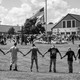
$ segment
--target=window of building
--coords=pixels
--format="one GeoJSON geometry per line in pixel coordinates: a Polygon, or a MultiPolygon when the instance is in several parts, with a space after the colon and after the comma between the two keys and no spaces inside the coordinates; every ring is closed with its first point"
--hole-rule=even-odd
{"type": "Polygon", "coordinates": [[[63,22],[63,28],[67,27],[66,26],[66,22],[64,20],[63,22]]]}
{"type": "Polygon", "coordinates": [[[71,21],[67,21],[67,28],[71,28],[71,21]]]}
{"type": "Polygon", "coordinates": [[[66,34],[70,34],[70,32],[66,32],[66,34]]]}
{"type": "Polygon", "coordinates": [[[73,28],[76,27],[76,21],[74,19],[72,22],[72,26],[73,28]]]}
{"type": "Polygon", "coordinates": [[[62,32],[60,33],[63,35],[66,33],[62,32]]]}
{"type": "Polygon", "coordinates": [[[76,32],[72,32],[72,34],[76,34],[76,32]]]}

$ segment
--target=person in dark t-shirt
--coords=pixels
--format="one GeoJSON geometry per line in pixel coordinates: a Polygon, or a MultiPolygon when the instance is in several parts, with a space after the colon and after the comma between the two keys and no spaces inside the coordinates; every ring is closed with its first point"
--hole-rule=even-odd
{"type": "Polygon", "coordinates": [[[54,44],[53,46],[44,54],[44,57],[46,53],[47,54],[49,51],[50,53],[50,63],[49,72],[52,72],[51,67],[52,69],[52,62],[54,66],[53,71],[56,72],[56,61],[57,53],[59,53],[61,58],[62,58],[61,54],[57,48],[56,49],[54,44]]]}
{"type": "Polygon", "coordinates": [[[73,73],[73,57],[74,57],[76,61],[76,57],[74,51],[71,50],[71,48],[69,48],[65,55],[61,58],[63,58],[67,56],[68,65],[69,69],[69,73],[73,73]]]}
{"type": "Polygon", "coordinates": [[[43,56],[37,47],[36,48],[35,44],[32,44],[32,48],[28,53],[23,56],[25,56],[31,52],[32,52],[31,59],[31,71],[32,73],[33,63],[35,61],[37,71],[38,73],[38,62],[37,57],[38,59],[37,55],[37,51],[40,55],[42,55],[43,58],[43,56]]]}
{"type": "Polygon", "coordinates": [[[76,56],[76,59],[78,56],[79,62],[80,64],[80,46],[79,44],[78,52],[76,56]]]}

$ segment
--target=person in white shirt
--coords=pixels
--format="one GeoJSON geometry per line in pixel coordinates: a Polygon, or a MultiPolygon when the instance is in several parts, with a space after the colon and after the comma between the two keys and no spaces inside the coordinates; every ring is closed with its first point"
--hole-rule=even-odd
{"type": "Polygon", "coordinates": [[[17,71],[17,52],[19,52],[24,55],[19,49],[20,48],[15,47],[17,46],[17,43],[14,43],[14,46],[13,46],[8,50],[6,54],[10,52],[11,52],[11,59],[10,70],[12,70],[12,66],[14,63],[15,67],[14,71],[17,71]]]}

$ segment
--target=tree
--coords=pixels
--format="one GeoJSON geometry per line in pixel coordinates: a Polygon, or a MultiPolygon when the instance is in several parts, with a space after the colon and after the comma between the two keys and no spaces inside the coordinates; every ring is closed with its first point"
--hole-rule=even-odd
{"type": "Polygon", "coordinates": [[[9,27],[8,34],[14,34],[15,32],[15,30],[12,26],[10,29],[9,27]]]}
{"type": "Polygon", "coordinates": [[[53,24],[53,22],[49,22],[49,24],[53,24]]]}
{"type": "Polygon", "coordinates": [[[41,32],[42,34],[45,30],[45,28],[41,25],[43,24],[39,23],[35,26],[35,24],[37,20],[37,18],[32,18],[34,19],[26,19],[25,24],[24,22],[24,27],[23,32],[27,34],[39,34],[41,32]]]}

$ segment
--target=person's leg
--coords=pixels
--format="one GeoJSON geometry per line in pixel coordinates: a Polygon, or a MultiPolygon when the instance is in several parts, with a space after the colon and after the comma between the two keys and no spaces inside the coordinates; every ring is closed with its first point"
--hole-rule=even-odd
{"type": "Polygon", "coordinates": [[[35,61],[37,72],[39,72],[38,69],[38,61],[36,57],[35,61]]]}
{"type": "Polygon", "coordinates": [[[31,71],[32,72],[33,65],[34,61],[34,59],[31,59],[31,69],[30,67],[31,71]]]}
{"type": "Polygon", "coordinates": [[[79,61],[79,65],[80,63],[80,58],[78,59],[79,61]]]}
{"type": "Polygon", "coordinates": [[[50,59],[50,61],[49,72],[52,72],[51,67],[52,69],[52,59],[50,59]]]}
{"type": "Polygon", "coordinates": [[[53,59],[53,63],[54,67],[53,66],[53,71],[56,72],[56,59],[53,59]]]}
{"type": "Polygon", "coordinates": [[[13,60],[11,60],[10,63],[10,72],[12,70],[13,60]]]}
{"type": "MultiPolygon", "coordinates": [[[[79,62],[79,66],[80,64],[80,58],[78,58],[79,62]]],[[[79,72],[80,74],[80,71],[79,72]]]]}
{"type": "Polygon", "coordinates": [[[72,63],[74,63],[72,61],[68,61],[69,73],[72,73],[73,71],[73,67],[72,63]]]}
{"type": "Polygon", "coordinates": [[[70,73],[73,73],[73,61],[70,61],[70,73]]]}
{"type": "Polygon", "coordinates": [[[69,72],[70,74],[70,61],[68,61],[68,66],[69,72]]]}
{"type": "Polygon", "coordinates": [[[17,66],[17,61],[16,59],[14,63],[15,67],[14,71],[18,71],[17,66]]]}
{"type": "Polygon", "coordinates": [[[12,64],[10,64],[10,72],[12,69],[12,64]]]}

